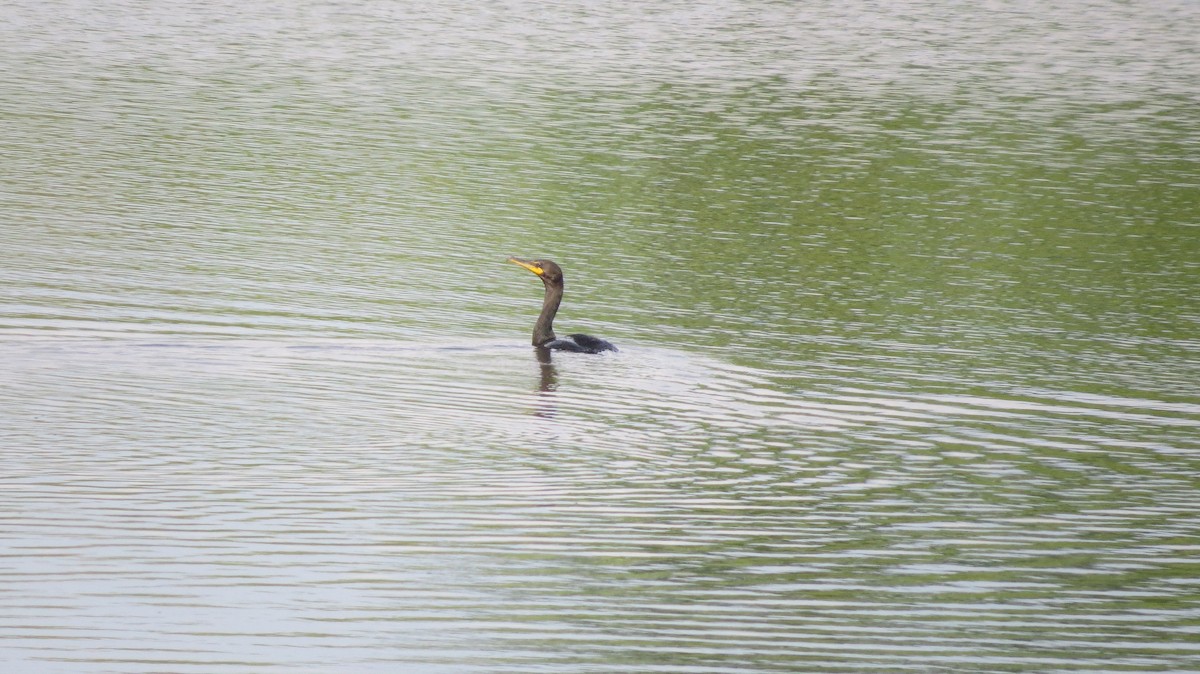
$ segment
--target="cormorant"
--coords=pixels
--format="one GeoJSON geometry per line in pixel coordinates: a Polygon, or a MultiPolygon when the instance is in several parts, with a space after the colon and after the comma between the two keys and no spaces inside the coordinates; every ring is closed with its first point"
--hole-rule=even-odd
{"type": "Polygon", "coordinates": [[[542,309],[534,328],[532,339],[533,346],[541,348],[594,354],[609,351],[617,351],[616,346],[605,340],[584,334],[571,334],[563,338],[557,338],[553,330],[553,320],[562,301],[564,286],[562,269],[555,262],[548,260],[525,260],[509,256],[508,261],[516,264],[530,271],[542,279],[545,287],[545,295],[542,309]]]}

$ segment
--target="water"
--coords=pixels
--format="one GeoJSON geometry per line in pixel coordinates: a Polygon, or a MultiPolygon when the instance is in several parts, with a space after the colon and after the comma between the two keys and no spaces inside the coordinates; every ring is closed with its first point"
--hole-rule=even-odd
{"type": "Polygon", "coordinates": [[[1190,671],[1199,670],[1200,342],[1200,52],[1192,3],[928,4],[653,3],[649,5],[256,3],[16,2],[0,10],[0,567],[0,669],[6,672],[375,672],[1190,671]],[[617,342],[620,353],[539,361],[527,344],[542,292],[536,278],[503,260],[511,254],[558,259],[568,276],[559,332],[583,330],[617,342]]]}

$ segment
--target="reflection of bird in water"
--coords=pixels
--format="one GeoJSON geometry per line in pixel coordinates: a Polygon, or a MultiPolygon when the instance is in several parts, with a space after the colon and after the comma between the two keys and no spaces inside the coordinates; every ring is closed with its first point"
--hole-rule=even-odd
{"type": "Polygon", "coordinates": [[[542,393],[552,393],[557,389],[558,383],[558,376],[557,371],[553,363],[550,350],[546,348],[535,348],[536,357],[540,367],[540,374],[538,390],[542,393]]]}
{"type": "Polygon", "coordinates": [[[562,300],[564,287],[562,270],[555,262],[547,260],[537,260],[529,261],[511,257],[507,260],[518,264],[541,278],[545,286],[545,294],[542,310],[535,325],[531,343],[536,347],[547,349],[587,353],[599,353],[607,351],[618,351],[614,345],[604,340],[584,334],[571,334],[563,338],[557,338],[553,330],[553,321],[562,300]]]}
{"type": "Polygon", "coordinates": [[[536,357],[540,366],[540,373],[536,403],[537,409],[532,413],[536,416],[549,419],[556,417],[557,407],[555,394],[558,384],[558,378],[557,371],[552,361],[550,349],[540,347],[535,349],[536,357]]]}

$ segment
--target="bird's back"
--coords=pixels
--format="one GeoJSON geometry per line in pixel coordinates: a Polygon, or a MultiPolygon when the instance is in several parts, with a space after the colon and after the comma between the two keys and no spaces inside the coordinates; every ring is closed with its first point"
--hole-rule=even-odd
{"type": "Polygon", "coordinates": [[[556,339],[544,345],[549,349],[593,354],[609,351],[618,351],[617,347],[606,340],[580,333],[569,334],[564,338],[556,339]]]}

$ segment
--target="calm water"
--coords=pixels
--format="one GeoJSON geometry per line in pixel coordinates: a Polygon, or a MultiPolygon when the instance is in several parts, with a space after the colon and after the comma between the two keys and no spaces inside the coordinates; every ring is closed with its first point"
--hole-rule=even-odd
{"type": "Polygon", "coordinates": [[[1200,8],[1194,2],[938,3],[713,2],[591,3],[120,2],[16,0],[0,8],[0,664],[4,673],[465,672],[1200,671],[1200,8]],[[569,280],[559,331],[585,330],[617,342],[620,354],[537,359],[527,343],[542,294],[537,278],[503,261],[508,254],[558,259],[569,280]]]}

